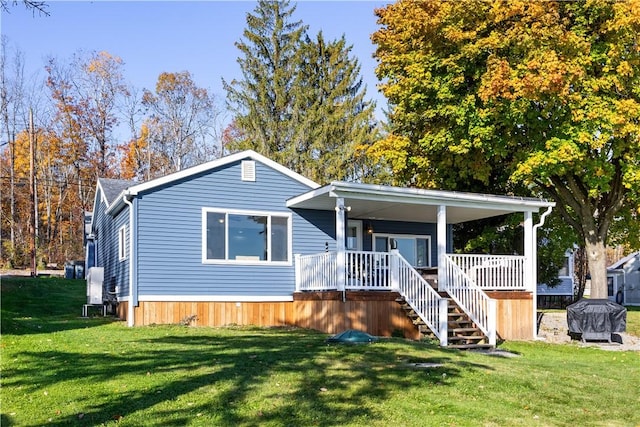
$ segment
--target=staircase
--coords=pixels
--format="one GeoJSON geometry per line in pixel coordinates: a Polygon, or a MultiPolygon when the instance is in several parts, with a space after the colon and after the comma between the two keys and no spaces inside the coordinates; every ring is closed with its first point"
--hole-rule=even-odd
{"type": "Polygon", "coordinates": [[[488,337],[477,327],[466,313],[450,298],[448,298],[448,347],[460,349],[486,349],[495,348],[489,342],[488,337]]]}
{"type": "MultiPolygon", "coordinates": [[[[448,310],[447,347],[458,349],[490,349],[495,347],[489,343],[488,338],[473,322],[470,318],[445,292],[439,294],[448,300],[448,310]]],[[[433,339],[437,339],[434,333],[406,301],[404,297],[400,297],[395,301],[398,302],[409,318],[423,336],[433,339]]]]}

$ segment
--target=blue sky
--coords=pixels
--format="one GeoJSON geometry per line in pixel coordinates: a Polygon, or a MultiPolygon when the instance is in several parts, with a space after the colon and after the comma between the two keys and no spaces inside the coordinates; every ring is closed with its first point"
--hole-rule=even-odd
{"type": "MultiPolygon", "coordinates": [[[[256,3],[252,1],[198,1],[192,2],[170,1],[93,1],[49,1],[49,17],[34,15],[21,5],[11,7],[10,13],[2,12],[1,33],[9,37],[9,41],[24,53],[28,75],[39,72],[43,78],[46,58],[52,56],[62,60],[68,59],[80,49],[87,51],[106,51],[123,59],[126,78],[134,87],[152,89],[160,72],[190,71],[198,86],[209,88],[222,102],[225,96],[221,83],[221,77],[228,81],[241,76],[236,60],[239,53],[233,42],[239,40],[246,25],[246,14],[255,8],[256,3]]],[[[361,73],[367,87],[367,97],[376,100],[379,112],[386,102],[376,89],[377,80],[374,73],[376,63],[372,56],[374,48],[369,36],[378,29],[374,9],[389,3],[378,1],[299,1],[295,17],[310,27],[308,32],[314,36],[321,29],[326,39],[335,39],[345,34],[348,44],[353,45],[352,55],[357,57],[361,65],[361,73]]]]}

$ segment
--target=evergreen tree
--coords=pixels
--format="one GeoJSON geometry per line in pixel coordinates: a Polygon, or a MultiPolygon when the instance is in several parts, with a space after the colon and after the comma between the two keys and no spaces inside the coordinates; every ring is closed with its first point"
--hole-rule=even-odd
{"type": "Polygon", "coordinates": [[[349,57],[352,47],[348,46],[344,37],[334,41],[326,41],[320,32],[314,40],[306,34],[307,27],[299,21],[291,22],[295,7],[290,7],[288,2],[274,2],[260,1],[253,15],[249,13],[243,41],[236,44],[244,56],[238,58],[244,80],[224,83],[230,106],[235,113],[234,126],[239,137],[228,144],[230,150],[251,148],[292,169],[318,182],[326,182],[338,179],[367,179],[375,169],[367,163],[365,153],[375,136],[373,103],[364,100],[365,92],[357,59],[349,57]]]}
{"type": "Polygon", "coordinates": [[[296,85],[299,89],[299,97],[295,100],[294,117],[297,127],[295,137],[295,157],[298,163],[294,167],[304,175],[319,182],[340,179],[361,179],[364,156],[359,155],[363,146],[368,146],[372,141],[374,134],[373,118],[374,114],[374,103],[365,101],[360,67],[356,59],[348,57],[352,47],[347,45],[344,35],[340,40],[326,42],[321,31],[314,40],[307,36],[302,47],[302,61],[296,85]]]}
{"type": "Polygon", "coordinates": [[[243,31],[244,39],[235,44],[242,54],[237,60],[241,69],[243,78],[239,81],[234,79],[230,84],[223,80],[223,85],[227,93],[229,106],[235,114],[235,126],[241,130],[247,138],[232,142],[228,148],[232,150],[252,148],[278,162],[288,165],[285,149],[290,146],[293,131],[292,116],[296,76],[298,68],[301,41],[306,28],[301,21],[292,22],[291,18],[296,6],[290,7],[289,2],[262,1],[258,2],[253,14],[247,14],[247,28],[243,31]]]}

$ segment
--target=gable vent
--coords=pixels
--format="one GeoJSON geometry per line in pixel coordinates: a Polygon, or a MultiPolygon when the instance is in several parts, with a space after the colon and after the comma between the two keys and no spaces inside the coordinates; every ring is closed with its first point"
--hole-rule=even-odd
{"type": "Polygon", "coordinates": [[[241,162],[242,175],[241,177],[242,181],[249,181],[253,182],[256,180],[256,176],[255,161],[251,161],[245,160],[241,162]]]}

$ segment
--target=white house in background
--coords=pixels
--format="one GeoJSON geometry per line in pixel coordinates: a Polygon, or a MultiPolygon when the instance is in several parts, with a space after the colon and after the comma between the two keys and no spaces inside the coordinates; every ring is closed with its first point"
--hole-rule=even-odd
{"type": "Polygon", "coordinates": [[[607,268],[608,292],[608,298],[620,304],[629,305],[636,305],[640,306],[640,251],[631,254],[621,259],[607,268]]]}

